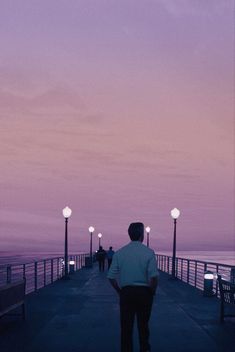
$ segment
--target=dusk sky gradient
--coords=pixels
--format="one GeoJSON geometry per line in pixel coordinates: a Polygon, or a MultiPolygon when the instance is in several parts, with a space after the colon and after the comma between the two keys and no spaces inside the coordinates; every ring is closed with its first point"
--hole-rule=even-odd
{"type": "Polygon", "coordinates": [[[89,250],[88,226],[92,225],[96,228],[94,244],[96,248],[98,231],[103,233],[103,246],[112,246],[116,249],[127,242],[127,228],[130,221],[142,221],[151,227],[150,242],[155,251],[172,249],[173,224],[169,211],[176,206],[182,211],[177,226],[177,250],[230,250],[234,249],[235,178],[234,167],[234,0],[5,0],[1,0],[0,23],[0,122],[1,174],[0,249],[63,251],[64,231],[63,208],[68,205],[73,211],[69,224],[69,251],[89,250]]]}

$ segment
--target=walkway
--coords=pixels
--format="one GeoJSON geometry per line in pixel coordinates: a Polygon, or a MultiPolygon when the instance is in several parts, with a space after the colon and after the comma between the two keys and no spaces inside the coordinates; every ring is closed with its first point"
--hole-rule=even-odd
{"type": "MultiPolygon", "coordinates": [[[[119,352],[119,315],[118,296],[109,284],[106,278],[106,273],[99,274],[96,266],[92,269],[83,269],[71,276],[71,280],[67,281],[60,280],[28,296],[26,302],[27,306],[27,318],[24,323],[19,317],[3,317],[0,321],[0,352],[119,352]]],[[[216,298],[204,298],[201,292],[179,281],[171,281],[166,274],[161,274],[159,288],[155,300],[150,324],[152,352],[229,352],[235,344],[235,324],[231,322],[220,325],[218,321],[218,312],[219,306],[216,298]]],[[[135,328],[135,352],[139,351],[137,341],[137,333],[135,328]]]]}

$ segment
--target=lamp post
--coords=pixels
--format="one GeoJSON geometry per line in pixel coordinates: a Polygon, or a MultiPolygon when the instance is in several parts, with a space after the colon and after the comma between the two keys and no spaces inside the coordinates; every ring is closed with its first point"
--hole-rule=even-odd
{"type": "Polygon", "coordinates": [[[68,218],[71,216],[72,212],[72,211],[67,205],[63,210],[62,212],[65,219],[65,240],[64,257],[64,263],[65,267],[64,278],[67,279],[69,278],[68,271],[68,218]]]}
{"type": "Polygon", "coordinates": [[[90,236],[90,264],[92,267],[92,237],[94,230],[95,230],[93,226],[90,226],[88,230],[89,230],[90,236]]]}
{"type": "Polygon", "coordinates": [[[149,247],[149,234],[151,229],[148,225],[146,228],[147,238],[147,247],[149,247]]]}
{"type": "Polygon", "coordinates": [[[177,220],[180,214],[180,211],[176,208],[175,208],[171,210],[171,217],[173,218],[174,222],[174,229],[173,244],[173,248],[172,265],[172,278],[174,279],[176,278],[175,274],[175,270],[176,254],[176,226],[177,220]]]}
{"type": "Polygon", "coordinates": [[[98,234],[99,242],[99,248],[101,246],[101,242],[102,234],[100,233],[98,234]]]}

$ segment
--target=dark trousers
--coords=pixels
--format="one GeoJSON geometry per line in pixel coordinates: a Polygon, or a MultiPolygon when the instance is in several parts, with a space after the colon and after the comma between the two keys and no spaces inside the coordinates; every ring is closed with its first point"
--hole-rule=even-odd
{"type": "Polygon", "coordinates": [[[150,351],[149,338],[149,329],[148,324],[151,313],[152,304],[153,300],[153,296],[150,288],[143,286],[127,286],[122,288],[120,294],[120,307],[121,329],[121,352],[133,352],[133,343],[132,339],[135,316],[137,317],[137,324],[139,336],[140,352],[150,351]]]}
{"type": "Polygon", "coordinates": [[[98,261],[99,263],[99,269],[100,273],[102,271],[104,271],[105,259],[100,260],[98,261]]]}

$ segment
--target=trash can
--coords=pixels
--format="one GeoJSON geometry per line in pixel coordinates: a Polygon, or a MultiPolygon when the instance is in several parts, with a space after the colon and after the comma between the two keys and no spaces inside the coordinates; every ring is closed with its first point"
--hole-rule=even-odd
{"type": "Polygon", "coordinates": [[[204,291],[203,295],[206,297],[210,297],[214,296],[213,287],[213,282],[214,276],[213,272],[210,271],[206,271],[204,274],[204,291]]]}
{"type": "Polygon", "coordinates": [[[70,260],[69,263],[69,272],[70,274],[74,273],[75,269],[75,261],[74,260],[70,260]]]}

